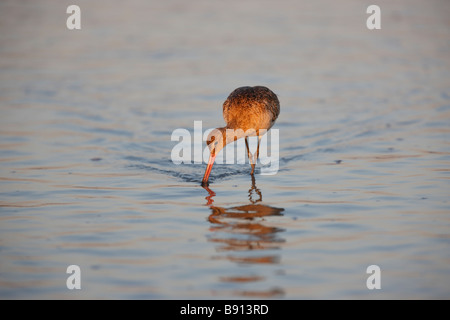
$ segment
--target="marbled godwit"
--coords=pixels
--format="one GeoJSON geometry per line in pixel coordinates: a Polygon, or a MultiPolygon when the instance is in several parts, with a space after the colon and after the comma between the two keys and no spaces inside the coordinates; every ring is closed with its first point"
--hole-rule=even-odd
{"type": "Polygon", "coordinates": [[[259,147],[261,138],[264,133],[272,127],[280,112],[280,105],[276,94],[266,87],[260,86],[251,87],[248,86],[235,89],[228,97],[223,105],[223,116],[226,123],[226,127],[218,128],[212,130],[207,139],[207,144],[210,150],[210,155],[207,167],[202,182],[202,186],[208,186],[208,179],[216,156],[227,144],[244,137],[250,163],[252,168],[251,173],[253,175],[256,162],[259,156],[259,147]],[[258,136],[256,156],[250,153],[248,141],[248,136],[258,136]]]}

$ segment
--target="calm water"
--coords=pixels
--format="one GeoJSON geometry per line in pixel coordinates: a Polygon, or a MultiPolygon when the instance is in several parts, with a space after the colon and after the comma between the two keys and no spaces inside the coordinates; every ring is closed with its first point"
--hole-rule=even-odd
{"type": "Polygon", "coordinates": [[[120,1],[97,2],[78,0],[82,13],[82,31],[66,30],[68,1],[1,1],[0,12],[0,298],[120,298],[131,299],[218,298],[347,298],[450,298],[450,3],[446,1],[377,1],[382,10],[382,30],[370,31],[365,27],[367,1],[340,1],[338,8],[325,1],[250,2],[120,1]],[[202,120],[204,129],[222,126],[221,104],[234,88],[245,85],[266,85],[279,95],[282,111],[274,128],[279,130],[280,169],[276,175],[249,175],[250,165],[214,165],[209,191],[199,186],[206,164],[172,164],[170,154],[177,142],[171,141],[172,130],[183,127],[192,132],[194,121],[202,120]],[[73,264],[81,266],[82,290],[66,289],[66,268],[73,264]],[[381,290],[368,290],[366,268],[374,263],[381,268],[381,290]]]}

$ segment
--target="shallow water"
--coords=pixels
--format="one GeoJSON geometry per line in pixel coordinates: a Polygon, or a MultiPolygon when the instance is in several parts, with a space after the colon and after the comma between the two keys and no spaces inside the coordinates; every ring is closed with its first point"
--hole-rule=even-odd
{"type": "Polygon", "coordinates": [[[325,1],[268,2],[155,2],[143,1],[96,3],[81,0],[82,31],[68,31],[65,26],[67,2],[1,1],[0,8],[0,298],[123,298],[127,299],[194,298],[345,298],[450,298],[450,205],[449,200],[450,156],[450,4],[445,1],[377,1],[382,9],[382,30],[370,31],[365,26],[367,2],[343,1],[335,8],[325,1]],[[223,126],[221,104],[236,86],[266,85],[279,95],[282,111],[274,128],[279,130],[279,171],[274,175],[249,175],[250,165],[214,165],[208,190],[199,186],[206,164],[173,164],[170,155],[175,143],[170,136],[177,127],[193,131],[194,121],[203,120],[203,129],[223,126]],[[73,264],[81,266],[82,290],[68,290],[66,268],[73,264]],[[375,264],[381,268],[381,290],[367,290],[367,266],[375,264]]]}

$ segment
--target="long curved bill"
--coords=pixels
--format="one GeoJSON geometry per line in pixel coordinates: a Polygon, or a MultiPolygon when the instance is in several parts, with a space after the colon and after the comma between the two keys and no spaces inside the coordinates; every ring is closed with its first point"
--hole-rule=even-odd
{"type": "Polygon", "coordinates": [[[216,155],[210,155],[207,167],[206,168],[204,176],[202,182],[202,186],[205,187],[209,185],[208,181],[209,177],[210,174],[213,166],[216,155]]]}

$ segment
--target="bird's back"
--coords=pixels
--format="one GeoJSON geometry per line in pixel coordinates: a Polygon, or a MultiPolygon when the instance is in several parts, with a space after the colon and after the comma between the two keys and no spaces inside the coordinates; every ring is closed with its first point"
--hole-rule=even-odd
{"type": "Polygon", "coordinates": [[[247,86],[235,89],[227,98],[223,105],[223,116],[228,128],[235,129],[241,129],[245,131],[252,129],[258,130],[261,129],[265,129],[269,130],[272,126],[280,113],[280,104],[276,94],[266,87],[262,86],[251,87],[247,86]]]}

